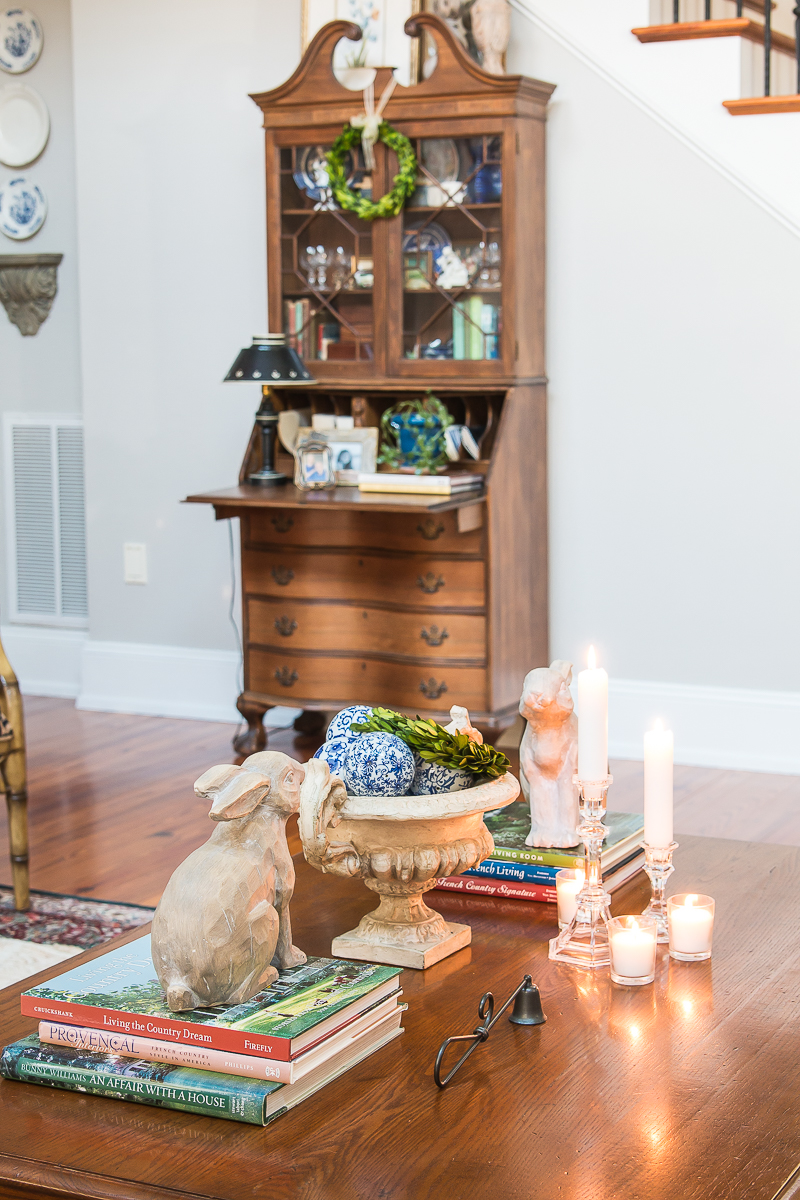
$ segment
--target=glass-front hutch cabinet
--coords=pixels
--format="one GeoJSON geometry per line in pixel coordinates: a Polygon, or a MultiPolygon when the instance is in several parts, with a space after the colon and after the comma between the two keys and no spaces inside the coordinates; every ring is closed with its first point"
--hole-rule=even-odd
{"type": "MultiPolygon", "coordinates": [[[[367,221],[339,208],[328,186],[326,154],[345,124],[363,108],[362,94],[345,89],[332,73],[331,56],[340,38],[361,36],[357,26],[340,20],[322,28],[289,81],[253,98],[265,114],[269,328],[287,333],[316,380],[309,388],[272,389],[277,406],[354,416],[356,425],[377,426],[386,407],[431,390],[473,434],[480,457],[452,465],[485,475],[483,493],[459,500],[364,495],[349,487],[324,495],[297,492],[293,486],[255,489],[245,481],[260,459],[258,437],[248,447],[238,488],[191,498],[214,505],[218,515],[241,517],[245,643],[245,688],[238,704],[249,725],[236,744],[246,752],[264,744],[261,717],[275,703],[301,706],[309,730],[331,710],[356,700],[445,718],[451,703],[466,703],[484,728],[494,732],[514,719],[524,672],[547,661],[547,595],[544,342],[544,120],[552,86],[519,76],[490,76],[466,55],[445,25],[427,13],[410,19],[405,30],[436,42],[437,68],[419,85],[394,88],[383,117],[412,141],[419,166],[413,192],[397,217],[367,221]]],[[[381,142],[368,171],[360,146],[351,151],[344,167],[350,187],[375,200],[390,190],[398,162],[381,142]]],[[[380,67],[373,88],[379,97],[392,72],[380,67]]],[[[291,475],[292,461],[280,451],[277,465],[291,475]]]]}

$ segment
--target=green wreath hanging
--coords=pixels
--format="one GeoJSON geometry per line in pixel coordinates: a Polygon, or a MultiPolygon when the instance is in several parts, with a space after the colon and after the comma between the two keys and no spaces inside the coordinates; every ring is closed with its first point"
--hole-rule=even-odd
{"type": "Polygon", "coordinates": [[[396,216],[415,187],[417,174],[417,159],[409,139],[397,131],[388,122],[382,121],[378,131],[378,139],[395,152],[398,160],[398,172],[394,177],[392,189],[377,201],[367,200],[348,187],[345,171],[345,161],[348,151],[361,142],[363,130],[348,124],[336,140],[327,157],[329,172],[329,185],[335,199],[340,206],[364,220],[396,216]]]}

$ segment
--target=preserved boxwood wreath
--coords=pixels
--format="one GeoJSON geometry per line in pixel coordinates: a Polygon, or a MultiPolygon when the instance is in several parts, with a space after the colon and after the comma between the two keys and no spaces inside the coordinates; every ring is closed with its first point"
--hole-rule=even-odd
{"type": "Polygon", "coordinates": [[[381,122],[377,138],[397,154],[399,169],[394,178],[392,189],[377,201],[368,200],[347,186],[344,164],[347,152],[362,141],[362,130],[347,124],[336,140],[327,157],[329,172],[329,185],[335,199],[342,209],[348,210],[361,219],[370,220],[398,215],[415,186],[417,173],[417,159],[409,139],[385,122],[381,122]]]}

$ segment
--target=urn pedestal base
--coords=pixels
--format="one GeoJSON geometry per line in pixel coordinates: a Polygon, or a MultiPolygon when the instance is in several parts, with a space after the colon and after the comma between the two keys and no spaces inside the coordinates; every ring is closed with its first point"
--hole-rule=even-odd
{"type": "Polygon", "coordinates": [[[431,941],[404,945],[388,942],[383,943],[361,938],[357,928],[334,939],[331,946],[332,957],[361,960],[415,969],[426,969],[457,951],[469,945],[471,941],[471,926],[447,922],[445,926],[447,932],[443,937],[431,941]]]}
{"type": "Polygon", "coordinates": [[[433,881],[426,882],[366,879],[366,885],[381,896],[380,907],[363,917],[356,929],[335,938],[332,944],[333,957],[350,958],[418,969],[425,969],[471,943],[471,926],[445,922],[443,917],[424,903],[423,894],[433,886],[433,881]]]}

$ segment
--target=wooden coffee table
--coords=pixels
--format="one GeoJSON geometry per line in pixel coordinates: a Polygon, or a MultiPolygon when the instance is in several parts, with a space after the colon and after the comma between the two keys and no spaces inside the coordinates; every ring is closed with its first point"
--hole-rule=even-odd
{"type": "MultiPolygon", "coordinates": [[[[12,1082],[0,1082],[0,1196],[170,1197],[187,1196],[308,1200],[512,1200],[786,1200],[800,1193],[800,1050],[800,849],[684,836],[676,856],[672,891],[696,889],[717,900],[714,958],[708,963],[672,963],[661,947],[655,985],[627,989],[612,984],[607,973],[586,974],[547,961],[547,943],[554,931],[554,907],[433,892],[429,901],[449,919],[472,924],[473,945],[426,971],[401,976],[408,1007],[404,1035],[266,1129],[12,1082]],[[472,1030],[481,993],[492,990],[499,1005],[527,972],[540,987],[548,1024],[537,1028],[514,1027],[502,1019],[445,1091],[436,1090],[431,1074],[436,1050],[445,1036],[472,1030]]],[[[361,884],[317,875],[300,858],[292,914],[297,944],[313,954],[328,955],[333,936],[352,927],[375,902],[361,884]]],[[[34,1031],[36,1023],[19,1015],[18,987],[0,993],[0,1032],[4,1043],[34,1031]]],[[[642,876],[614,895],[615,913],[642,911],[648,893],[642,876]]],[[[42,982],[64,967],[36,976],[42,982]]]]}

